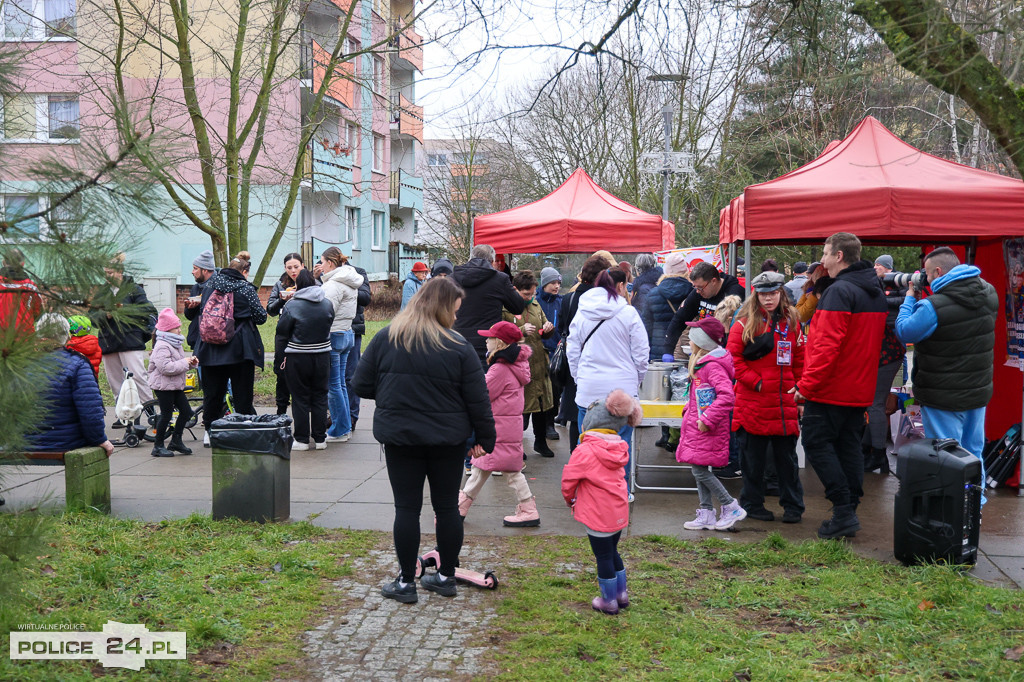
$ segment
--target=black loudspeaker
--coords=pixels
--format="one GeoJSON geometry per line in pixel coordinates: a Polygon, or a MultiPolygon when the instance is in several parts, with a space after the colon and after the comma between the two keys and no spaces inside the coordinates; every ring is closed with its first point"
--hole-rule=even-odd
{"type": "Polygon", "coordinates": [[[898,452],[896,474],[900,482],[894,505],[894,553],[896,558],[907,565],[925,562],[941,561],[951,564],[975,564],[977,560],[982,486],[980,460],[959,446],[955,439],[923,439],[904,445],[898,452]]]}

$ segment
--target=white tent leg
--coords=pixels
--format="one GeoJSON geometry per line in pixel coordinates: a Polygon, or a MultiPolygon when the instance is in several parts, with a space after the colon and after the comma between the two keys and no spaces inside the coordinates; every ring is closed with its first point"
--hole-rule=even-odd
{"type": "Polygon", "coordinates": [[[728,263],[729,265],[728,274],[735,276],[736,274],[736,264],[737,248],[735,242],[730,242],[728,245],[728,263]]]}

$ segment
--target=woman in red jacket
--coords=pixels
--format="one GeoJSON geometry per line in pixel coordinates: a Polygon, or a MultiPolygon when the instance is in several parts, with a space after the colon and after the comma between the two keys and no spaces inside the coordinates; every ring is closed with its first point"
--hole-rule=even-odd
{"type": "Polygon", "coordinates": [[[782,290],[785,278],[776,272],[763,272],[752,281],[752,289],[755,294],[744,303],[730,332],[727,347],[733,357],[736,379],[736,402],[734,410],[734,428],[742,428],[746,433],[746,446],[741,459],[743,485],[740,501],[749,518],[772,522],[775,515],[764,507],[764,469],[770,445],[778,474],[781,506],[784,510],[783,523],[799,523],[804,510],[803,497],[795,448],[798,434],[798,412],[793,390],[802,373],[804,349],[798,314],[782,290]]]}

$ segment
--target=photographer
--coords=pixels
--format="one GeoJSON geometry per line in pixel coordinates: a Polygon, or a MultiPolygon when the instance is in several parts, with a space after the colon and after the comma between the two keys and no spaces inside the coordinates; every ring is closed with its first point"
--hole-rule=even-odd
{"type": "Polygon", "coordinates": [[[926,438],[956,438],[963,448],[981,459],[984,442],[985,409],[992,396],[993,362],[998,296],[993,286],[980,278],[980,269],[974,266],[961,264],[952,249],[941,246],[928,254],[924,261],[924,271],[933,293],[923,301],[916,298],[917,287],[913,281],[896,319],[896,332],[902,343],[915,343],[915,355],[912,376],[915,401],[922,406],[922,415],[926,438]]]}
{"type": "Polygon", "coordinates": [[[886,448],[888,421],[885,412],[886,401],[906,353],[906,347],[898,338],[895,331],[896,318],[906,293],[906,288],[897,282],[905,279],[893,270],[893,258],[886,253],[874,260],[874,268],[880,280],[887,301],[887,317],[879,361],[874,401],[867,409],[868,425],[864,432],[863,445],[865,455],[864,472],[878,470],[883,474],[889,474],[890,468],[886,448]]]}

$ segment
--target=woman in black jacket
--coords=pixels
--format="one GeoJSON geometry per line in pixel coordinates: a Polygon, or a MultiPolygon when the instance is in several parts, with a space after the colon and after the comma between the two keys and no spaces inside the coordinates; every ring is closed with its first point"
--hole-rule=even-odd
{"type": "Polygon", "coordinates": [[[295,281],[296,290],[283,307],[276,332],[275,345],[282,348],[287,391],[291,394],[294,429],[293,451],[304,451],[310,448],[309,439],[311,434],[317,450],[326,449],[326,431],[328,378],[330,370],[330,329],[334,319],[334,308],[308,270],[303,269],[297,275],[295,281]]]}
{"type": "Polygon", "coordinates": [[[424,479],[429,481],[440,560],[438,573],[421,577],[422,587],[448,597],[456,594],[454,571],[463,540],[463,527],[457,504],[467,439],[475,433],[476,451],[491,452],[495,444],[495,428],[483,371],[473,346],[451,329],[464,292],[451,278],[432,278],[418,291],[415,303],[399,313],[390,324],[374,336],[359,363],[353,382],[358,396],[377,401],[373,427],[374,437],[383,444],[395,505],[394,539],[401,575],[382,589],[383,596],[407,603],[418,601],[414,579],[418,552],[424,479]]]}
{"type": "MultiPolygon", "coordinates": [[[[285,304],[297,291],[296,278],[304,266],[301,255],[297,253],[289,253],[284,258],[285,271],[277,282],[273,286],[266,309],[269,316],[279,316],[285,304]]],[[[278,415],[286,414],[290,399],[287,380],[282,365],[284,358],[284,347],[278,340],[288,341],[279,334],[275,336],[274,365],[273,369],[276,377],[275,399],[278,415]]]]}
{"type": "Polygon", "coordinates": [[[242,251],[230,261],[229,265],[214,275],[203,292],[200,304],[200,338],[194,354],[199,359],[204,397],[203,420],[207,433],[204,437],[204,445],[209,445],[208,433],[212,422],[222,416],[227,387],[231,383],[234,412],[240,414],[254,414],[253,401],[255,366],[264,367],[264,347],[256,326],[266,322],[267,314],[259,299],[255,287],[245,278],[250,266],[249,252],[242,251]],[[232,293],[235,332],[226,344],[208,343],[202,339],[203,317],[210,298],[214,292],[232,293]]]}

